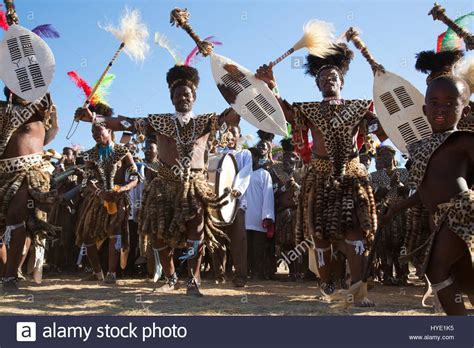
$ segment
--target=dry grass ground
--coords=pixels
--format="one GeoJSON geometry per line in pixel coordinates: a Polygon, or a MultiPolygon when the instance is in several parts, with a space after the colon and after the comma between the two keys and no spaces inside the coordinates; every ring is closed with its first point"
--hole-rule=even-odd
{"type": "Polygon", "coordinates": [[[311,281],[298,282],[252,281],[244,288],[234,288],[230,282],[224,285],[216,285],[208,280],[203,281],[202,288],[205,298],[190,298],[185,295],[184,282],[181,289],[171,294],[157,294],[154,290],[155,284],[142,280],[119,280],[116,286],[98,283],[81,281],[75,276],[63,275],[59,277],[45,279],[40,286],[28,281],[22,283],[23,293],[16,295],[0,295],[0,315],[168,315],[318,315],[431,315],[435,312],[430,308],[422,308],[421,303],[424,286],[393,287],[376,284],[370,292],[370,298],[376,302],[376,307],[368,309],[362,308],[353,308],[344,313],[332,310],[328,304],[316,300],[319,291],[315,282],[311,281]]]}

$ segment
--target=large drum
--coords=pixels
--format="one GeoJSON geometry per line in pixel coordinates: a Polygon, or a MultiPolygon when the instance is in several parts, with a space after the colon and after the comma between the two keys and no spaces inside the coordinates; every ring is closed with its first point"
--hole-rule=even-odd
{"type": "MultiPolygon", "coordinates": [[[[238,172],[238,167],[235,158],[232,154],[212,154],[209,156],[208,167],[208,175],[209,185],[213,187],[217,196],[221,196],[225,194],[226,190],[232,189],[235,178],[238,172]]],[[[230,225],[234,221],[238,206],[238,199],[229,194],[225,199],[228,203],[219,209],[211,210],[216,221],[218,222],[216,224],[220,226],[230,225]]]]}

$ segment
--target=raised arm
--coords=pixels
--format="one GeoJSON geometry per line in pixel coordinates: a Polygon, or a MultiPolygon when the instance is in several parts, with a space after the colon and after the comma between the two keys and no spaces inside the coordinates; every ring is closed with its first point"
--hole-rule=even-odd
{"type": "Polygon", "coordinates": [[[255,77],[265,82],[268,86],[276,95],[276,97],[284,113],[287,122],[293,123],[295,118],[295,113],[291,105],[284,99],[280,98],[275,78],[274,77],[272,67],[267,65],[263,65],[258,68],[255,77]]]}

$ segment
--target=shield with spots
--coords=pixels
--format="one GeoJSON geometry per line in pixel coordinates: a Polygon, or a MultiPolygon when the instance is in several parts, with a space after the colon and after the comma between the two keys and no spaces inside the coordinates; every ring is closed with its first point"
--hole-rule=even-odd
{"type": "Polygon", "coordinates": [[[27,101],[32,102],[42,97],[46,94],[53,77],[55,68],[55,60],[52,52],[48,45],[37,35],[24,27],[17,25],[12,25],[7,32],[3,40],[0,44],[0,77],[8,88],[15,94],[27,101]]]}
{"type": "Polygon", "coordinates": [[[220,92],[233,109],[248,122],[257,128],[270,133],[283,136],[287,136],[287,128],[284,115],[278,101],[271,91],[264,82],[256,78],[252,72],[228,58],[213,53],[210,55],[211,59],[211,66],[214,79],[220,92]]]}

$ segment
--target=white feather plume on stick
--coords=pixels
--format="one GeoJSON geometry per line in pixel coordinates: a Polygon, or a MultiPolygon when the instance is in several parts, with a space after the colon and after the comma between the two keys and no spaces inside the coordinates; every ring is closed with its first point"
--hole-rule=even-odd
{"type": "Polygon", "coordinates": [[[313,19],[306,23],[303,27],[304,33],[300,40],[293,45],[293,47],[275,60],[269,63],[269,66],[274,66],[282,61],[294,52],[302,48],[306,48],[310,54],[324,58],[335,52],[334,47],[335,42],[334,33],[335,30],[333,24],[319,20],[313,19]]]}
{"type": "Polygon", "coordinates": [[[141,20],[140,12],[136,9],[131,10],[126,8],[121,18],[119,27],[115,27],[111,24],[106,25],[103,29],[111,33],[121,42],[125,44],[124,49],[125,53],[135,62],[143,62],[149,52],[150,48],[147,42],[149,35],[147,27],[141,20]]]}
{"type": "Polygon", "coordinates": [[[303,27],[304,35],[293,47],[295,51],[305,47],[310,54],[321,57],[325,57],[334,52],[333,46],[335,40],[334,35],[335,29],[332,23],[314,19],[306,23],[303,27]]]}
{"type": "Polygon", "coordinates": [[[454,75],[460,78],[465,80],[469,86],[471,95],[474,93],[474,56],[470,56],[464,58],[460,61],[454,66],[454,75]]]}
{"type": "Polygon", "coordinates": [[[174,60],[176,65],[182,65],[184,62],[182,58],[180,56],[177,50],[171,46],[171,44],[169,40],[164,34],[157,32],[155,32],[154,39],[155,44],[157,44],[161,47],[167,50],[174,60]]]}

